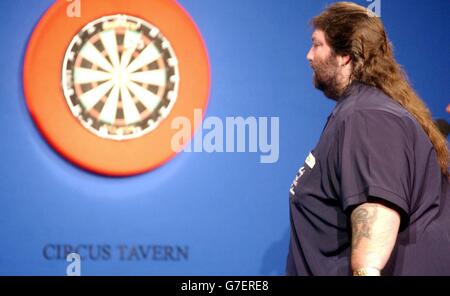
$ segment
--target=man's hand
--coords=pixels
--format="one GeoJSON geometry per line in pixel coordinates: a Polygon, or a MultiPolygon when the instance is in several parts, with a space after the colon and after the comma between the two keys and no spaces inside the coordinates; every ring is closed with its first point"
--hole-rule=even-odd
{"type": "Polygon", "coordinates": [[[379,203],[364,203],[353,210],[351,215],[352,237],[351,265],[354,275],[378,275],[384,267],[388,260],[395,244],[400,224],[400,216],[398,212],[390,208],[379,203]]]}

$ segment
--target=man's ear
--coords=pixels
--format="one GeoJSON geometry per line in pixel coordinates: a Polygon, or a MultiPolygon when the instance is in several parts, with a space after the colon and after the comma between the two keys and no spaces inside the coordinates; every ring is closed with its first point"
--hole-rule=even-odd
{"type": "Polygon", "coordinates": [[[346,55],[342,56],[338,56],[339,61],[339,65],[341,66],[345,66],[349,64],[351,61],[351,57],[349,55],[346,55]]]}

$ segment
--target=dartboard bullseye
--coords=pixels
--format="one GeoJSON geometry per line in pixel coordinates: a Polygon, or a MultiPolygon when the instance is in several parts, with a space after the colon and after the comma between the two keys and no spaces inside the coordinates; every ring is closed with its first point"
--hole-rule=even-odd
{"type": "Polygon", "coordinates": [[[83,126],[98,136],[109,139],[122,140],[139,137],[151,131],[157,127],[160,121],[167,117],[177,98],[179,78],[177,58],[169,42],[156,27],[141,19],[125,15],[116,15],[101,18],[90,23],[85,27],[74,37],[65,55],[62,73],[64,94],[71,111],[74,116],[79,119],[83,126]]]}
{"type": "Polygon", "coordinates": [[[202,124],[195,117],[195,109],[205,110],[208,102],[210,82],[210,73],[207,52],[202,37],[192,19],[176,0],[81,1],[80,17],[70,17],[67,12],[70,1],[56,0],[38,23],[30,39],[24,61],[23,78],[24,94],[29,111],[40,132],[49,144],[61,155],[75,165],[95,173],[112,176],[128,176],[145,172],[157,168],[176,155],[171,142],[178,131],[171,124],[181,117],[191,121],[193,133],[202,124]]]}

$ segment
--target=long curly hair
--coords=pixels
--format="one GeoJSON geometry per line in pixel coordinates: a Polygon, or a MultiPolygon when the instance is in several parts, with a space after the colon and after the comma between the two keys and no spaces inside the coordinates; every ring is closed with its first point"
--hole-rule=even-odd
{"type": "Polygon", "coordinates": [[[428,136],[435,150],[442,173],[449,178],[449,157],[447,141],[434,123],[429,110],[411,86],[405,73],[394,57],[392,45],[388,39],[383,24],[380,19],[366,8],[350,2],[337,2],[327,7],[322,13],[311,20],[311,26],[324,32],[326,40],[336,55],[347,55],[351,57],[353,69],[351,79],[379,88],[413,115],[428,136]]]}

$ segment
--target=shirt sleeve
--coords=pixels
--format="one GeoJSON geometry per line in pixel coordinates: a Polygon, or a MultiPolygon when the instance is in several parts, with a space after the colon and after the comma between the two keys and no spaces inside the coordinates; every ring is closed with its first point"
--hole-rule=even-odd
{"type": "Polygon", "coordinates": [[[402,218],[402,224],[407,223],[410,212],[410,188],[412,172],[412,163],[413,157],[411,131],[408,127],[406,120],[400,116],[383,111],[373,110],[355,111],[343,121],[338,132],[338,155],[337,168],[340,181],[340,202],[345,212],[354,207],[365,202],[375,200],[385,203],[399,212],[402,218]]]}

